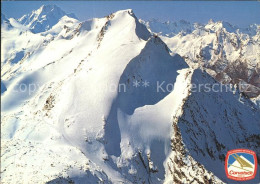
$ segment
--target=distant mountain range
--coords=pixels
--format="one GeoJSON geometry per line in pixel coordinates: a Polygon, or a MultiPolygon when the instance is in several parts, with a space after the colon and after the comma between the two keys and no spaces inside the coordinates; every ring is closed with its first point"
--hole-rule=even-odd
{"type": "Polygon", "coordinates": [[[227,22],[215,22],[211,20],[205,25],[197,23],[192,24],[183,20],[178,22],[161,22],[154,20],[146,22],[141,20],[151,31],[159,34],[163,40],[174,53],[177,53],[184,57],[187,63],[191,66],[201,66],[207,70],[215,79],[225,84],[230,83],[234,85],[238,85],[244,95],[250,98],[259,98],[260,90],[260,26],[255,24],[251,25],[247,28],[239,28],[227,22]]]}
{"type": "Polygon", "coordinates": [[[37,33],[46,31],[50,29],[56,24],[57,24],[62,17],[66,15],[66,16],[77,19],[77,17],[73,14],[68,14],[66,13],[60,8],[55,5],[43,5],[37,10],[33,11],[29,14],[25,15],[18,19],[18,22],[28,27],[33,33],[37,33]]]}
{"type": "Polygon", "coordinates": [[[259,25],[255,24],[251,24],[246,28],[241,28],[237,26],[235,26],[227,22],[223,21],[220,21],[214,22],[211,18],[207,24],[197,23],[191,23],[187,21],[183,20],[177,21],[176,22],[170,21],[165,22],[155,19],[154,19],[147,21],[140,19],[140,23],[141,22],[146,25],[148,29],[149,29],[153,32],[157,33],[161,35],[171,37],[176,35],[180,33],[183,35],[192,33],[194,30],[201,29],[207,30],[212,32],[216,32],[220,29],[225,29],[227,32],[232,33],[241,33],[248,34],[251,36],[255,36],[253,35],[259,34],[260,29],[259,25]]]}
{"type": "MultiPolygon", "coordinates": [[[[170,22],[148,21],[139,20],[131,9],[121,10],[101,18],[95,18],[81,22],[72,14],[68,14],[55,5],[43,6],[18,20],[1,16],[1,150],[1,183],[74,183],[78,184],[95,183],[240,183],[229,179],[225,175],[224,162],[226,154],[231,149],[246,148],[260,154],[259,55],[259,24],[243,30],[224,22],[210,22],[205,25],[197,23],[193,24],[183,21],[174,23],[170,22]],[[250,92],[245,92],[237,87],[243,84],[250,85],[250,92]],[[223,87],[220,82],[234,85],[223,87]]],[[[246,182],[254,184],[260,182],[260,170],[258,169],[256,178],[246,182]]]]}

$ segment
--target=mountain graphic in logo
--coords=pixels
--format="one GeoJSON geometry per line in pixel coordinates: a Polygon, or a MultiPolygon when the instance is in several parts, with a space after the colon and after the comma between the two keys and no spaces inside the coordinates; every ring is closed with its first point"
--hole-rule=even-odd
{"type": "Polygon", "coordinates": [[[226,156],[225,167],[226,174],[229,179],[240,181],[250,180],[254,178],[256,174],[257,168],[257,160],[255,152],[250,150],[244,149],[237,149],[228,151],[226,156]]]}

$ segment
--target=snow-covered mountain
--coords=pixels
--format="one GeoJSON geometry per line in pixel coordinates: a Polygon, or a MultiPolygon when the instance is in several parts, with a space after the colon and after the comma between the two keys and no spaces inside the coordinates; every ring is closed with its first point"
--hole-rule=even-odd
{"type": "Polygon", "coordinates": [[[215,22],[214,20],[210,19],[207,24],[197,23],[191,23],[187,21],[183,20],[177,21],[166,21],[166,22],[158,20],[159,19],[154,19],[147,21],[140,19],[139,20],[140,22],[146,25],[147,28],[152,32],[159,34],[159,35],[171,37],[180,34],[184,35],[192,33],[194,30],[199,29],[205,29],[216,32],[220,29],[224,29],[228,32],[233,33],[243,33],[252,36],[259,34],[260,29],[259,25],[255,24],[252,24],[245,28],[241,28],[237,26],[224,21],[219,21],[215,22]]]}
{"type": "Polygon", "coordinates": [[[67,16],[72,18],[77,19],[75,15],[73,14],[68,14],[66,13],[60,8],[55,5],[43,5],[37,10],[33,11],[29,14],[25,15],[18,19],[18,22],[30,28],[30,29],[33,33],[37,33],[46,31],[52,28],[60,19],[66,15],[67,16]]]}
{"type": "Polygon", "coordinates": [[[12,27],[9,20],[7,19],[5,15],[1,13],[1,26],[5,27],[5,29],[8,29],[12,28],[12,27]]]}
{"type": "Polygon", "coordinates": [[[180,32],[183,34],[188,34],[192,32],[195,28],[196,24],[192,25],[191,23],[184,20],[179,21],[175,22],[168,21],[166,22],[162,22],[156,19],[151,20],[149,21],[145,21],[140,19],[140,22],[146,25],[147,28],[151,31],[159,34],[165,36],[170,36],[168,37],[174,36],[180,33],[180,32]]]}
{"type": "Polygon", "coordinates": [[[252,98],[259,96],[260,92],[260,26],[255,24],[251,25],[247,28],[241,28],[234,26],[227,22],[221,21],[215,22],[211,20],[205,25],[197,23],[192,24],[184,21],[176,22],[166,22],[152,21],[144,22],[146,26],[154,32],[159,34],[163,40],[173,52],[179,54],[192,66],[200,66],[206,68],[213,77],[219,81],[225,84],[229,83],[238,85],[247,97],[252,98]]]}
{"type": "Polygon", "coordinates": [[[9,23],[9,21],[4,14],[1,13],[1,24],[5,23],[9,23]]]}
{"type": "MultiPolygon", "coordinates": [[[[52,28],[40,33],[36,33],[26,26],[13,19],[8,19],[12,28],[1,27],[2,36],[1,51],[1,183],[129,183],[230,183],[225,174],[224,165],[224,157],[228,150],[236,148],[247,148],[259,153],[260,149],[259,143],[260,121],[259,107],[246,98],[236,89],[215,92],[220,84],[203,69],[190,67],[180,55],[171,51],[161,38],[153,34],[137,18],[131,9],[119,11],[100,19],[96,18],[82,22],[64,15],[52,28]],[[199,90],[192,88],[200,85],[206,87],[199,90]],[[206,91],[213,86],[215,91],[206,91]]],[[[260,183],[260,170],[257,177],[247,183],[260,183]]]]}

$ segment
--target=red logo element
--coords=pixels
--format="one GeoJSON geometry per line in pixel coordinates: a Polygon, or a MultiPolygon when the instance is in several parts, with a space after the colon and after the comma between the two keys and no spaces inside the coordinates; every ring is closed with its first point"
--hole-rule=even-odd
{"type": "Polygon", "coordinates": [[[225,163],[225,168],[226,174],[229,179],[240,181],[244,181],[254,179],[256,175],[257,167],[257,159],[256,154],[254,151],[246,149],[236,149],[228,151],[228,152],[226,156],[225,163]]]}

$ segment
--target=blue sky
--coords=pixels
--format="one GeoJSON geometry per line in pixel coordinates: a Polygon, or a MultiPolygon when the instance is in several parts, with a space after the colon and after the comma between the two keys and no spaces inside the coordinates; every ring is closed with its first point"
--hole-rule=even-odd
{"type": "MultiPolygon", "coordinates": [[[[242,156],[252,163],[253,165],[255,163],[253,155],[245,153],[237,153],[237,155],[242,156]]],[[[228,164],[232,164],[231,165],[235,162],[235,158],[234,157],[233,158],[231,154],[228,158],[228,164]]]]}
{"type": "Polygon", "coordinates": [[[242,27],[255,23],[260,24],[260,2],[255,1],[251,2],[247,1],[240,2],[230,1],[200,1],[196,2],[188,1],[177,1],[179,2],[166,1],[108,1],[104,2],[100,1],[54,1],[50,2],[32,1],[27,1],[23,2],[19,1],[14,1],[10,2],[4,1],[2,4],[2,11],[8,18],[12,17],[17,18],[32,11],[32,10],[37,9],[43,4],[55,4],[68,13],[74,13],[81,21],[95,17],[103,17],[106,15],[121,9],[125,9],[132,8],[137,17],[146,20],[154,18],[164,21],[170,20],[174,21],[183,19],[192,22],[207,23],[210,18],[216,21],[223,20],[242,27]]]}

